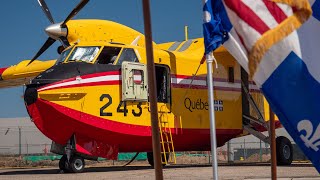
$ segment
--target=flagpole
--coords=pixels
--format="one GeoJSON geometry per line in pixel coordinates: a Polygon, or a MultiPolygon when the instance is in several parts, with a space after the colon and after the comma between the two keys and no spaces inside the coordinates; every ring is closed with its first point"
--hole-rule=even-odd
{"type": "Polygon", "coordinates": [[[143,5],[144,24],[145,32],[146,51],[147,59],[148,78],[149,92],[149,96],[151,115],[152,137],[153,157],[154,161],[155,175],[155,179],[158,180],[162,180],[163,178],[163,173],[162,168],[160,143],[159,130],[158,118],[157,101],[156,81],[155,74],[155,70],[153,53],[152,38],[151,18],[150,11],[150,4],[149,0],[144,0],[142,1],[143,5]]]}
{"type": "Polygon", "coordinates": [[[207,55],[206,54],[207,68],[207,72],[208,92],[209,107],[210,127],[210,131],[211,137],[210,135],[211,141],[211,148],[212,160],[213,174],[213,178],[214,180],[218,180],[218,168],[216,152],[216,146],[217,148],[216,141],[216,133],[215,120],[214,101],[214,95],[213,78],[213,74],[212,63],[214,60],[214,56],[211,54],[207,55]]]}
{"type": "Polygon", "coordinates": [[[275,115],[270,106],[269,107],[270,125],[270,132],[271,150],[271,172],[272,180],[276,180],[277,178],[277,165],[276,152],[276,148],[275,131],[275,115]]]}

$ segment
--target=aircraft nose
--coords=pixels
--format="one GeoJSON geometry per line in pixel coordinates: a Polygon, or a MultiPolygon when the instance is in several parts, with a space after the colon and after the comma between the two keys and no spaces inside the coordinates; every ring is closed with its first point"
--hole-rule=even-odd
{"type": "Polygon", "coordinates": [[[38,93],[36,88],[32,87],[28,87],[25,91],[24,98],[24,100],[27,105],[31,105],[31,104],[35,103],[38,97],[38,93]]]}
{"type": "Polygon", "coordinates": [[[67,28],[60,27],[62,26],[58,23],[59,24],[53,24],[49,26],[45,29],[45,32],[52,38],[57,40],[58,38],[62,37],[66,37],[67,35],[67,28]]]}

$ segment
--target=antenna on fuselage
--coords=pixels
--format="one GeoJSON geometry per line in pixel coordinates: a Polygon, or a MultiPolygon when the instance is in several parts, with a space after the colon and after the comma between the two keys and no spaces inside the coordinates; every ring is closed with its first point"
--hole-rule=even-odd
{"type": "Polygon", "coordinates": [[[187,95],[188,91],[191,87],[195,77],[197,74],[200,68],[200,67],[205,61],[206,60],[205,55],[204,55],[201,60],[199,65],[195,73],[196,74],[193,74],[191,81],[186,91],[183,99],[185,99],[186,95],[187,95]]]}
{"type": "Polygon", "coordinates": [[[188,41],[188,26],[185,26],[185,41],[188,41]]]}
{"type": "Polygon", "coordinates": [[[131,45],[136,46],[138,45],[138,41],[139,41],[141,36],[139,35],[138,35],[131,44],[131,45]]]}
{"type": "MultiPolygon", "coordinates": [[[[205,55],[204,55],[201,60],[199,65],[195,73],[194,75],[193,73],[192,79],[187,90],[186,91],[185,95],[184,96],[184,100],[186,96],[188,92],[188,91],[191,87],[195,77],[197,74],[199,70],[201,65],[205,62],[206,58],[205,55]]],[[[218,66],[216,59],[214,59],[215,65],[215,67],[217,70],[218,66]]]]}

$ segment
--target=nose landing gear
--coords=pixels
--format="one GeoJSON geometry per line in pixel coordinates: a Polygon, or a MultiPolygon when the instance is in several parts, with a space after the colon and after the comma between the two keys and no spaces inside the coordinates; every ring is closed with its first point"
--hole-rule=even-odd
{"type": "MultiPolygon", "coordinates": [[[[79,173],[83,172],[85,167],[85,163],[84,159],[80,155],[76,153],[75,146],[75,136],[72,136],[70,140],[69,140],[64,148],[64,150],[63,152],[65,153],[61,158],[59,162],[59,169],[66,173],[79,173]]],[[[61,146],[60,149],[62,148],[61,146]]]]}

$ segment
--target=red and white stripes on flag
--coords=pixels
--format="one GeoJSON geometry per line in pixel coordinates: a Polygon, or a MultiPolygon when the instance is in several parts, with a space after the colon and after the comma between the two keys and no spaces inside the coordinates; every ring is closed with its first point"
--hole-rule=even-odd
{"type": "Polygon", "coordinates": [[[268,78],[275,68],[275,67],[281,63],[281,56],[273,57],[273,54],[283,53],[283,56],[288,55],[288,52],[278,52],[283,50],[281,47],[287,40],[281,41],[289,35],[289,37],[292,49],[296,54],[300,55],[299,39],[295,31],[311,14],[310,7],[307,1],[303,0],[294,1],[286,0],[223,0],[228,16],[233,26],[232,30],[229,33],[230,39],[223,44],[229,51],[250,74],[257,82],[260,86],[268,78]],[[270,59],[277,58],[273,63],[269,64],[263,63],[264,59],[268,59],[269,62],[270,59]],[[265,71],[256,71],[263,65],[265,71]]]}

